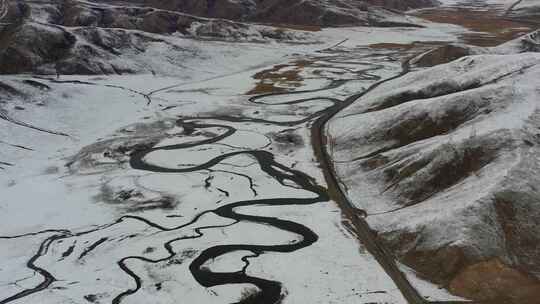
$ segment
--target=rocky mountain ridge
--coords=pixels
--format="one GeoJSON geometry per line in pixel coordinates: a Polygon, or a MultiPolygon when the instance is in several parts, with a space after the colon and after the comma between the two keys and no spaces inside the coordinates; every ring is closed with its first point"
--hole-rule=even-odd
{"type": "Polygon", "coordinates": [[[149,66],[144,56],[152,50],[169,53],[166,59],[170,64],[181,65],[182,56],[187,56],[197,50],[190,50],[179,38],[236,41],[255,41],[282,40],[300,43],[313,43],[313,40],[308,40],[309,34],[304,32],[295,32],[277,28],[262,26],[256,26],[224,20],[201,18],[176,12],[164,11],[152,8],[129,7],[72,1],[52,2],[29,1],[31,2],[12,2],[4,19],[7,25],[0,32],[0,71],[4,74],[31,72],[45,74],[114,74],[144,72],[148,73],[160,67],[149,66]]]}
{"type": "Polygon", "coordinates": [[[244,0],[240,1],[226,0],[196,0],[180,1],[144,0],[145,5],[188,13],[194,15],[215,18],[222,18],[234,20],[278,24],[313,25],[326,26],[355,25],[377,25],[379,20],[370,18],[370,11],[376,7],[405,10],[436,5],[438,2],[431,0],[409,0],[405,1],[369,0],[364,1],[344,0],[295,0],[291,1],[277,0],[266,1],[260,0],[244,0]]]}
{"type": "Polygon", "coordinates": [[[171,55],[170,63],[180,66],[181,57],[190,52],[178,42],[178,38],[219,40],[237,42],[266,42],[278,40],[294,43],[315,43],[307,31],[297,31],[280,27],[244,23],[244,21],[274,24],[291,24],[306,30],[317,30],[319,26],[342,25],[419,26],[398,13],[378,7],[372,7],[365,2],[347,1],[301,1],[297,3],[240,1],[189,1],[185,2],[141,1],[130,2],[120,1],[34,1],[5,1],[7,7],[0,32],[0,72],[6,74],[29,72],[44,74],[112,74],[150,72],[160,69],[145,63],[144,54],[151,49],[161,49],[171,55]]]}

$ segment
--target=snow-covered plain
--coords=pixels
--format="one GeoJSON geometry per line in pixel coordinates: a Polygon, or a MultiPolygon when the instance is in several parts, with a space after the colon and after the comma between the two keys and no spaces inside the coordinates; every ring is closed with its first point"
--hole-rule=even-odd
{"type": "MultiPolygon", "coordinates": [[[[181,37],[166,37],[176,43],[197,51],[185,55],[181,69],[168,65],[156,70],[158,75],[90,76],[60,76],[6,75],[0,77],[2,94],[0,129],[0,302],[5,303],[84,303],[172,303],[180,299],[205,303],[232,303],[252,294],[254,285],[230,284],[205,288],[195,280],[189,267],[205,249],[223,245],[240,244],[257,245],[300,244],[302,236],[269,225],[248,221],[235,221],[218,215],[212,210],[241,201],[272,199],[311,199],[315,196],[292,179],[279,180],[262,170],[260,162],[249,151],[271,152],[277,164],[310,175],[313,184],[324,185],[324,179],[312,152],[309,127],[317,113],[376,82],[400,73],[402,60],[416,51],[369,49],[370,44],[452,41],[461,28],[426,24],[427,28],[359,28],[327,29],[313,35],[325,44],[243,43],[192,40],[181,37]],[[310,63],[299,68],[300,86],[294,86],[296,91],[313,90],[319,91],[261,97],[250,101],[251,95],[245,95],[259,83],[252,76],[284,62],[294,66],[300,59],[310,63]],[[143,158],[145,163],[161,168],[171,168],[185,172],[151,172],[132,168],[129,155],[149,145],[158,148],[143,158]],[[225,135],[230,127],[237,132],[218,141],[179,149],[158,149],[172,146],[199,142],[225,135]],[[239,153],[200,170],[188,170],[229,153],[239,153]],[[332,50],[316,53],[345,39],[349,39],[332,50]],[[333,86],[332,81],[344,81],[338,86],[333,86]],[[299,103],[294,100],[313,99],[299,103]]],[[[319,237],[313,245],[286,253],[237,250],[205,262],[201,267],[212,272],[231,272],[245,270],[246,275],[281,282],[283,303],[407,303],[396,286],[375,260],[343,225],[339,208],[330,200],[305,205],[268,206],[262,203],[236,208],[235,212],[293,222],[308,228],[319,237]]],[[[430,299],[456,299],[435,286],[417,279],[410,269],[406,271],[421,293],[430,299]]],[[[137,60],[151,62],[168,53],[158,47],[137,60]]]]}

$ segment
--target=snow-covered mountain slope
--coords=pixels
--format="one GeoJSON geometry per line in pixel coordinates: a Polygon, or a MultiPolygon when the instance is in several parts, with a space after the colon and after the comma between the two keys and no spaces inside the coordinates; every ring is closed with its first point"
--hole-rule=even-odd
{"type": "Polygon", "coordinates": [[[274,41],[285,41],[297,43],[315,43],[313,39],[308,33],[257,25],[251,25],[222,20],[200,18],[175,12],[163,11],[158,9],[98,4],[74,1],[52,2],[30,1],[25,3],[12,1],[6,15],[3,20],[6,24],[0,32],[0,73],[6,74],[28,72],[47,74],[114,74],[142,72],[153,72],[171,75],[179,75],[173,71],[182,68],[182,62],[187,59],[196,57],[205,51],[195,47],[191,39],[205,39],[244,42],[253,42],[268,43],[274,41]]]}
{"type": "Polygon", "coordinates": [[[367,212],[369,223],[405,263],[414,268],[424,277],[449,288],[454,294],[491,303],[533,303],[540,295],[540,194],[538,174],[540,167],[540,92],[538,84],[540,77],[540,54],[532,52],[510,54],[508,50],[523,50],[524,41],[534,42],[537,33],[492,51],[507,54],[487,54],[463,57],[453,62],[414,72],[379,86],[353,104],[334,119],[329,128],[336,168],[352,201],[367,212]]]}
{"type": "Polygon", "coordinates": [[[519,19],[526,20],[533,23],[540,24],[540,0],[522,0],[516,2],[511,6],[509,7],[509,11],[507,12],[507,16],[513,18],[519,19]]]}
{"type": "Polygon", "coordinates": [[[519,38],[507,42],[495,47],[480,47],[463,44],[448,44],[434,48],[413,58],[410,62],[413,66],[420,67],[428,67],[450,62],[468,55],[493,54],[503,55],[506,54],[513,54],[529,52],[540,52],[540,31],[534,31],[519,38]]]}
{"type": "Polygon", "coordinates": [[[149,72],[170,74],[175,69],[182,68],[182,60],[197,55],[200,50],[192,48],[186,39],[199,39],[269,43],[276,41],[295,43],[313,43],[317,42],[308,31],[318,30],[320,25],[367,24],[385,26],[420,26],[416,18],[408,17],[396,12],[354,1],[301,1],[294,3],[279,1],[254,4],[250,1],[216,1],[211,4],[204,1],[189,2],[135,1],[42,1],[36,0],[26,1],[4,0],[0,30],[0,73],[6,74],[26,72],[45,74],[115,74],[149,72]],[[260,23],[278,24],[287,23],[304,25],[299,30],[231,21],[227,19],[260,23]],[[257,11],[251,15],[235,14],[237,10],[250,12],[253,5],[257,11]],[[209,19],[204,16],[224,18],[220,19],[209,19]],[[224,13],[209,13],[222,10],[224,13]]]}

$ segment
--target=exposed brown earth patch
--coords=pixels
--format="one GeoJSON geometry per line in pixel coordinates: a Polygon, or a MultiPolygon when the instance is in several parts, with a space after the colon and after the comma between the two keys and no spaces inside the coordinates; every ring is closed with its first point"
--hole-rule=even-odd
{"type": "Polygon", "coordinates": [[[253,77],[254,79],[259,80],[255,87],[250,90],[245,94],[252,95],[285,92],[290,91],[290,88],[296,88],[301,86],[304,79],[300,74],[304,68],[313,64],[313,61],[303,60],[298,60],[288,64],[284,64],[276,65],[271,68],[256,73],[253,77]]]}
{"type": "Polygon", "coordinates": [[[448,45],[447,42],[441,41],[426,42],[415,42],[406,44],[398,43],[378,43],[369,45],[370,48],[377,50],[399,51],[408,52],[412,50],[420,51],[424,48],[426,52],[422,54],[422,56],[417,59],[413,59],[410,63],[417,67],[430,67],[442,63],[446,63],[465,56],[465,52],[461,50],[457,50],[458,47],[453,45],[448,45]]]}
{"type": "Polygon", "coordinates": [[[416,66],[423,67],[430,67],[450,62],[458,59],[462,57],[467,56],[472,54],[469,48],[456,45],[445,45],[432,50],[422,55],[415,63],[416,66]]]}
{"type": "Polygon", "coordinates": [[[506,304],[510,303],[521,304],[528,303],[532,304],[536,303],[540,303],[540,282],[536,279],[506,265],[498,259],[494,259],[487,261],[472,265],[466,268],[457,275],[450,283],[450,291],[454,294],[478,301],[486,301],[486,303],[506,304]]]}
{"type": "MultiPolygon", "coordinates": [[[[454,246],[445,247],[433,250],[410,250],[401,257],[401,261],[407,265],[414,268],[421,277],[443,286],[447,285],[459,272],[469,262],[462,248],[454,246]]],[[[414,244],[419,241],[419,236],[413,233],[398,233],[398,237],[396,244],[391,244],[389,247],[399,252],[399,244],[396,248],[397,243],[408,244],[414,244]]],[[[381,241],[388,237],[388,235],[382,237],[381,241]]]]}
{"type": "Polygon", "coordinates": [[[498,304],[533,304],[540,303],[540,281],[525,272],[507,265],[498,258],[477,262],[461,248],[456,246],[449,246],[431,250],[420,250],[412,249],[407,252],[402,251],[403,244],[411,244],[414,248],[421,237],[413,233],[396,232],[388,234],[380,235],[380,241],[387,244],[395,252],[401,252],[401,262],[415,269],[420,277],[429,280],[446,288],[454,295],[483,303],[498,304]],[[389,237],[394,241],[388,242],[389,237]]]}
{"type": "Polygon", "coordinates": [[[427,9],[414,13],[415,16],[434,22],[454,24],[462,26],[470,30],[479,33],[465,33],[461,37],[465,43],[477,46],[496,46],[500,44],[516,38],[525,33],[531,31],[530,26],[526,23],[513,20],[509,20],[501,16],[502,12],[497,10],[477,10],[470,8],[439,8],[437,9],[427,9]]]}
{"type": "Polygon", "coordinates": [[[447,42],[441,41],[416,41],[411,43],[380,43],[370,44],[369,47],[373,49],[404,50],[406,51],[414,49],[416,53],[420,52],[424,47],[426,48],[440,46],[447,42]]]}
{"type": "Polygon", "coordinates": [[[272,24],[270,25],[278,28],[278,30],[281,29],[285,30],[286,29],[297,30],[313,32],[318,32],[322,30],[322,28],[321,26],[313,25],[303,25],[285,24],[272,24]]]}
{"type": "Polygon", "coordinates": [[[414,45],[416,44],[410,44],[392,43],[376,43],[378,44],[373,44],[369,45],[370,48],[377,49],[402,49],[409,50],[416,46],[414,45]]]}

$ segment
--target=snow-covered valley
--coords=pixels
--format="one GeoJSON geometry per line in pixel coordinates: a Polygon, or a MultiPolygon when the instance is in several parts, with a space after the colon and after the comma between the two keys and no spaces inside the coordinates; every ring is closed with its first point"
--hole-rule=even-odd
{"type": "Polygon", "coordinates": [[[121,1],[69,1],[72,19],[55,19],[57,1],[30,1],[31,14],[21,12],[16,1],[3,1],[1,6],[11,5],[5,17],[9,24],[0,41],[0,171],[0,303],[175,303],[179,301],[209,303],[455,303],[483,297],[458,284],[474,287],[474,274],[485,275],[498,266],[506,276],[507,288],[524,287],[507,301],[537,297],[536,249],[527,243],[537,244],[535,172],[539,163],[536,149],[538,82],[537,34],[493,49],[462,45],[474,32],[458,25],[430,22],[378,8],[371,9],[372,17],[393,27],[336,27],[308,31],[200,17],[138,5],[129,8],[121,1]],[[475,55],[430,68],[414,64],[451,42],[475,55]],[[397,182],[383,170],[403,172],[418,162],[419,169],[397,182]],[[447,248],[462,248],[464,258],[454,264],[452,254],[433,254],[447,248]],[[114,13],[114,21],[96,13],[97,11],[114,13]],[[488,262],[486,273],[474,269],[488,262]],[[59,42],[66,50],[58,57],[59,42]],[[171,17],[177,26],[170,31],[171,17]]]}

